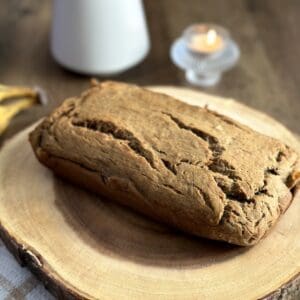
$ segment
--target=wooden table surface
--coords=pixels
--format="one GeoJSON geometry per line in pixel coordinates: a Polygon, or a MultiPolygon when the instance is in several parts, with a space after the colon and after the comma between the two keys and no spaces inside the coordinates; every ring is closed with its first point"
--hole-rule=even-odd
{"type": "MultiPolygon", "coordinates": [[[[169,57],[169,49],[172,42],[186,26],[196,22],[213,22],[221,24],[229,29],[241,48],[241,58],[237,67],[226,73],[219,85],[205,90],[210,93],[235,98],[251,106],[270,114],[295,132],[300,133],[298,126],[298,118],[300,111],[299,91],[300,87],[299,59],[300,53],[300,0],[231,0],[227,1],[215,0],[206,1],[188,0],[145,0],[145,8],[151,37],[152,47],[149,55],[140,65],[112,79],[127,81],[145,85],[187,85],[182,72],[173,65],[169,57]]],[[[0,82],[5,84],[38,85],[47,91],[50,101],[48,107],[35,107],[17,116],[13,123],[1,139],[0,142],[27,125],[38,119],[68,96],[75,95],[88,86],[88,77],[72,73],[63,69],[54,62],[49,51],[49,33],[51,17],[51,0],[0,0],[1,5],[0,16],[0,82]]]]}

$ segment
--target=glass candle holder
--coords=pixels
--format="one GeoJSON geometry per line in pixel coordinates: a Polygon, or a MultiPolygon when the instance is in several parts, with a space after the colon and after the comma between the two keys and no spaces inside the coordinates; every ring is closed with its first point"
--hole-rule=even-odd
{"type": "Polygon", "coordinates": [[[232,39],[228,31],[223,27],[213,24],[196,24],[190,26],[183,32],[182,36],[175,40],[171,47],[170,55],[172,60],[177,66],[185,71],[187,81],[192,84],[205,87],[217,84],[220,80],[223,72],[233,67],[238,61],[240,54],[239,47],[232,39]]]}

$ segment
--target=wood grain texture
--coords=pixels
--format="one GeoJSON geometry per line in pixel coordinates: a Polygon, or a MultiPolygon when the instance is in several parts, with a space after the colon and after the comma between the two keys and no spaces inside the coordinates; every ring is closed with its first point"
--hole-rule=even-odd
{"type": "MultiPolygon", "coordinates": [[[[239,299],[282,299],[283,295],[289,295],[289,300],[299,296],[300,248],[300,193],[296,193],[294,202],[268,237],[252,248],[243,248],[198,238],[189,237],[159,225],[124,208],[74,187],[53,176],[51,172],[37,162],[27,140],[29,128],[8,142],[0,154],[0,230],[1,236],[9,248],[22,263],[29,266],[58,298],[78,299],[239,299]]],[[[205,105],[241,120],[245,123],[268,134],[274,135],[299,149],[299,143],[287,129],[269,117],[244,106],[232,100],[225,100],[185,89],[166,87],[153,87],[153,89],[175,95],[180,99],[196,105],[205,105]]]]}
{"type": "MultiPolygon", "coordinates": [[[[237,67],[228,72],[218,86],[207,90],[211,93],[227,97],[231,97],[269,114],[277,119],[295,132],[300,133],[298,118],[300,107],[299,95],[300,77],[298,59],[300,55],[300,45],[299,41],[300,31],[300,2],[296,0],[230,0],[226,1],[212,0],[208,1],[186,0],[144,0],[152,45],[148,57],[138,66],[114,78],[143,85],[159,84],[170,85],[186,85],[183,74],[171,62],[169,58],[169,49],[172,42],[182,31],[187,26],[195,22],[214,22],[223,25],[229,29],[241,48],[241,59],[237,67]]],[[[56,106],[65,98],[77,94],[88,86],[88,78],[63,70],[53,60],[49,52],[49,34],[51,15],[51,0],[1,0],[0,21],[0,82],[17,85],[39,85],[47,91],[50,99],[50,105],[46,107],[35,107],[17,117],[1,141],[11,136],[16,132],[39,118],[56,106]]]]}

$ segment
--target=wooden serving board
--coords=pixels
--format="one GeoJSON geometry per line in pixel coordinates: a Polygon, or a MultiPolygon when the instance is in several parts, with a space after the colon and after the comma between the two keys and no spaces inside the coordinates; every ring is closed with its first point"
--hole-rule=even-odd
{"type": "MultiPolygon", "coordinates": [[[[254,247],[244,248],[198,238],[189,237],[157,224],[126,209],[72,186],[53,176],[51,172],[37,162],[28,142],[28,132],[33,128],[28,128],[20,133],[5,145],[0,154],[0,228],[1,236],[9,248],[22,263],[30,267],[53,293],[60,298],[81,299],[230,299],[244,300],[262,298],[277,299],[278,295],[295,291],[299,283],[300,263],[300,195],[296,191],[295,200],[270,235],[254,247]]],[[[234,101],[215,97],[185,89],[169,87],[152,87],[152,89],[170,94],[195,105],[206,105],[210,108],[230,116],[260,131],[283,140],[300,150],[299,143],[289,131],[269,117],[234,101]]]]}

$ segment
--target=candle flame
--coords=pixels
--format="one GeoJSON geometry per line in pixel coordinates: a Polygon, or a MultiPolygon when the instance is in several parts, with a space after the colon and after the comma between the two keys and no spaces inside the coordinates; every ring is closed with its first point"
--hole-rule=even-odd
{"type": "Polygon", "coordinates": [[[207,35],[206,40],[208,45],[212,45],[216,42],[217,34],[215,30],[214,29],[210,29],[207,33],[207,35]]]}

